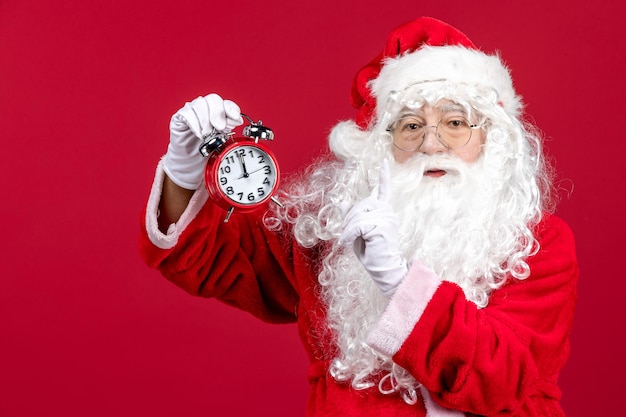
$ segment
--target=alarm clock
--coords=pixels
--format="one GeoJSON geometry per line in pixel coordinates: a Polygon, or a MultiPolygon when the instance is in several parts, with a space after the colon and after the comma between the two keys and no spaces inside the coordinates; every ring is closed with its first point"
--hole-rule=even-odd
{"type": "Polygon", "coordinates": [[[246,213],[264,208],[271,201],[281,205],[274,196],[277,192],[280,176],[279,168],[274,155],[268,148],[258,141],[263,140],[274,140],[273,131],[262,124],[260,120],[255,123],[248,116],[241,114],[251,123],[243,128],[242,136],[237,136],[233,133],[213,132],[203,138],[203,142],[200,148],[200,153],[208,159],[205,171],[205,182],[208,193],[217,205],[227,211],[225,222],[229,220],[233,212],[238,213],[246,213]]]}

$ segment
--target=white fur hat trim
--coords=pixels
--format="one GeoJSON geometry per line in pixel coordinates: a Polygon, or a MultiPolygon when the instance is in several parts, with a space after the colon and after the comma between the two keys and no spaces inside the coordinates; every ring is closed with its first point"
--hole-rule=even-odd
{"type": "Polygon", "coordinates": [[[443,80],[454,83],[461,83],[474,86],[492,88],[497,94],[497,104],[501,105],[507,113],[514,117],[518,116],[522,107],[521,98],[515,94],[510,73],[498,56],[491,56],[479,51],[458,46],[423,46],[419,50],[386,60],[378,77],[370,82],[370,88],[377,102],[377,115],[379,120],[384,112],[388,98],[393,91],[400,91],[416,83],[428,81],[443,80]]]}

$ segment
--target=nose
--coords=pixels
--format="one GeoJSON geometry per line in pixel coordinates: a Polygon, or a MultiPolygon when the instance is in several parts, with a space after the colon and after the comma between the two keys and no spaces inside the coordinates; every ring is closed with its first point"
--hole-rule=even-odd
{"type": "Polygon", "coordinates": [[[444,152],[448,149],[442,144],[437,135],[437,126],[424,126],[424,136],[423,141],[418,150],[420,152],[428,155],[432,155],[438,153],[444,152]]]}

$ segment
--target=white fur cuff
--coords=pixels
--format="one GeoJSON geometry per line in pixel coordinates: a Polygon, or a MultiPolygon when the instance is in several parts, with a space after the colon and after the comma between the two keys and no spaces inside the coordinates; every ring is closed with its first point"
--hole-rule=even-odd
{"type": "Polygon", "coordinates": [[[371,347],[390,357],[397,353],[421,317],[427,305],[442,282],[441,278],[432,271],[424,266],[420,261],[413,261],[406,276],[390,300],[389,304],[378,322],[374,326],[366,341],[371,347]]]}
{"type": "Polygon", "coordinates": [[[204,186],[199,187],[192,197],[187,207],[181,216],[177,223],[171,224],[165,234],[160,231],[158,225],[159,203],[161,199],[164,179],[163,161],[162,158],[158,165],[148,201],[147,206],[145,223],[149,239],[155,246],[161,249],[169,249],[175,246],[180,235],[195,217],[208,199],[208,194],[204,186]]]}

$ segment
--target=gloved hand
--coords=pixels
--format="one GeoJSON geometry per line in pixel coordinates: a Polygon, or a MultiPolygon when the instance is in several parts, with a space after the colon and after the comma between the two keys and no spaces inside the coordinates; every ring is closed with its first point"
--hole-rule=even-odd
{"type": "Polygon", "coordinates": [[[354,205],[345,218],[343,231],[339,239],[340,244],[352,244],[356,255],[386,297],[392,295],[408,271],[407,262],[402,255],[399,248],[399,221],[390,204],[391,198],[391,188],[390,171],[388,162],[384,161],[381,167],[379,192],[377,198],[371,196],[354,205]]]}
{"type": "Polygon", "coordinates": [[[207,159],[200,154],[199,149],[202,142],[202,136],[217,131],[227,133],[243,123],[239,106],[230,100],[223,100],[218,94],[210,94],[204,97],[199,97],[190,102],[173,115],[170,122],[170,141],[163,165],[164,171],[175,184],[186,189],[195,190],[202,182],[207,159]]]}

